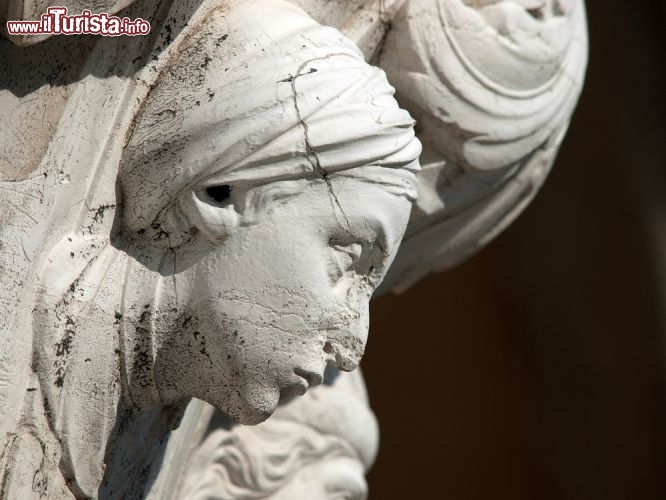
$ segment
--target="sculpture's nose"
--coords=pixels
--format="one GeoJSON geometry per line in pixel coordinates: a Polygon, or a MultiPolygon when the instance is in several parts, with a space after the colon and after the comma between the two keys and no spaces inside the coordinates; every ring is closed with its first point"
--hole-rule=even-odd
{"type": "Polygon", "coordinates": [[[327,338],[323,349],[327,356],[328,365],[336,367],[340,370],[345,371],[352,371],[359,365],[365,348],[365,338],[347,331],[337,330],[328,331],[327,338]]]}

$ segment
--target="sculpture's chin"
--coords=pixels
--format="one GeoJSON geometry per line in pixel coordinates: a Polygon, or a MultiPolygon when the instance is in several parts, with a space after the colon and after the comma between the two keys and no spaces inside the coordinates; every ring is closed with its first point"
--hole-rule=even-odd
{"type": "Polygon", "coordinates": [[[263,422],[273,414],[277,407],[280,399],[280,395],[278,390],[270,390],[263,388],[247,392],[242,391],[231,402],[229,398],[224,398],[220,401],[208,401],[226,414],[236,422],[245,425],[256,425],[263,422]]]}
{"type": "Polygon", "coordinates": [[[257,409],[245,409],[239,412],[235,415],[232,413],[230,413],[231,418],[238,423],[245,425],[250,425],[250,426],[259,424],[263,422],[267,419],[273,414],[274,410],[268,411],[257,409]]]}

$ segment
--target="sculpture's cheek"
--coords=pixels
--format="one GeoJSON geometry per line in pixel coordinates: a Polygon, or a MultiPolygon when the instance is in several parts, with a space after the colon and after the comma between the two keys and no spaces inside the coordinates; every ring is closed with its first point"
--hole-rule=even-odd
{"type": "Polygon", "coordinates": [[[333,364],[344,370],[351,370],[357,366],[364,350],[368,326],[367,311],[368,293],[349,293],[337,298],[331,285],[327,285],[327,302],[315,294],[307,295],[303,289],[287,283],[267,285],[260,292],[239,289],[218,291],[214,300],[202,300],[193,304],[186,315],[186,321],[178,326],[170,341],[164,345],[164,355],[177,360],[166,367],[168,374],[161,376],[184,396],[193,396],[211,403],[235,419],[247,424],[261,422],[273,412],[278,403],[303,394],[311,386],[321,383],[326,364],[333,364]],[[178,359],[188,361],[184,374],[178,372],[178,359]]]}
{"type": "Polygon", "coordinates": [[[310,385],[320,383],[329,355],[325,352],[326,338],[321,311],[317,304],[307,301],[305,297],[291,298],[287,289],[274,286],[262,293],[240,290],[225,290],[217,293],[215,299],[201,300],[191,304],[178,324],[174,324],[169,337],[162,343],[158,355],[159,383],[176,397],[196,397],[212,404],[242,423],[253,424],[262,421],[272,413],[279,402],[303,394],[310,385]],[[270,302],[267,297],[285,296],[283,305],[270,302]]]}

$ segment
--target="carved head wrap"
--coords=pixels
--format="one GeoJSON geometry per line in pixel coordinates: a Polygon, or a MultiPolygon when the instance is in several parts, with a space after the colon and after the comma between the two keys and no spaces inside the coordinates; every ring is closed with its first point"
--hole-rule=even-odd
{"type": "Polygon", "coordinates": [[[248,183],[259,184],[282,180],[324,176],[341,172],[379,182],[394,193],[415,199],[415,179],[421,147],[414,134],[412,117],[398,106],[384,72],[367,64],[357,47],[335,29],[320,26],[300,10],[283,3],[269,3],[247,2],[227,16],[221,11],[214,11],[207,17],[200,38],[187,40],[187,44],[165,71],[140,112],[124,155],[122,175],[125,197],[126,224],[133,230],[144,230],[167,219],[169,207],[186,191],[214,184],[248,183]]]}

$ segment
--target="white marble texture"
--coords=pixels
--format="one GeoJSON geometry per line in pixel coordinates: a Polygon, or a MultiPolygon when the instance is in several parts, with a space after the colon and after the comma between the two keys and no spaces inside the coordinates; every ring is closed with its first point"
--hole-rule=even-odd
{"type": "MultiPolygon", "coordinates": [[[[488,242],[524,208],[545,178],[564,134],[582,84],[587,54],[584,5],[576,0],[463,1],[459,0],[319,0],[168,1],[71,3],[70,10],[85,7],[112,13],[128,5],[122,14],[151,20],[153,31],[147,37],[23,37],[0,41],[0,131],[0,451],[0,498],[165,498],[167,494],[190,495],[214,465],[204,460],[184,461],[217,435],[214,406],[236,422],[255,425],[323,379],[325,367],[352,370],[358,365],[366,342],[369,298],[383,279],[382,290],[402,290],[429,272],[454,265],[488,242]]],[[[308,461],[309,474],[291,476],[281,487],[246,498],[296,498],[332,470],[359,478],[371,463],[376,443],[359,444],[358,429],[371,428],[374,416],[333,425],[346,396],[337,396],[304,408],[305,420],[293,422],[298,399],[278,410],[287,420],[313,439],[335,435],[333,450],[308,461]]],[[[51,3],[10,1],[6,19],[35,19],[51,3]]],[[[364,396],[352,400],[353,414],[371,416],[364,396]]],[[[328,390],[325,384],[302,401],[307,406],[328,390]]],[[[249,427],[239,440],[260,443],[249,427]]]]}

